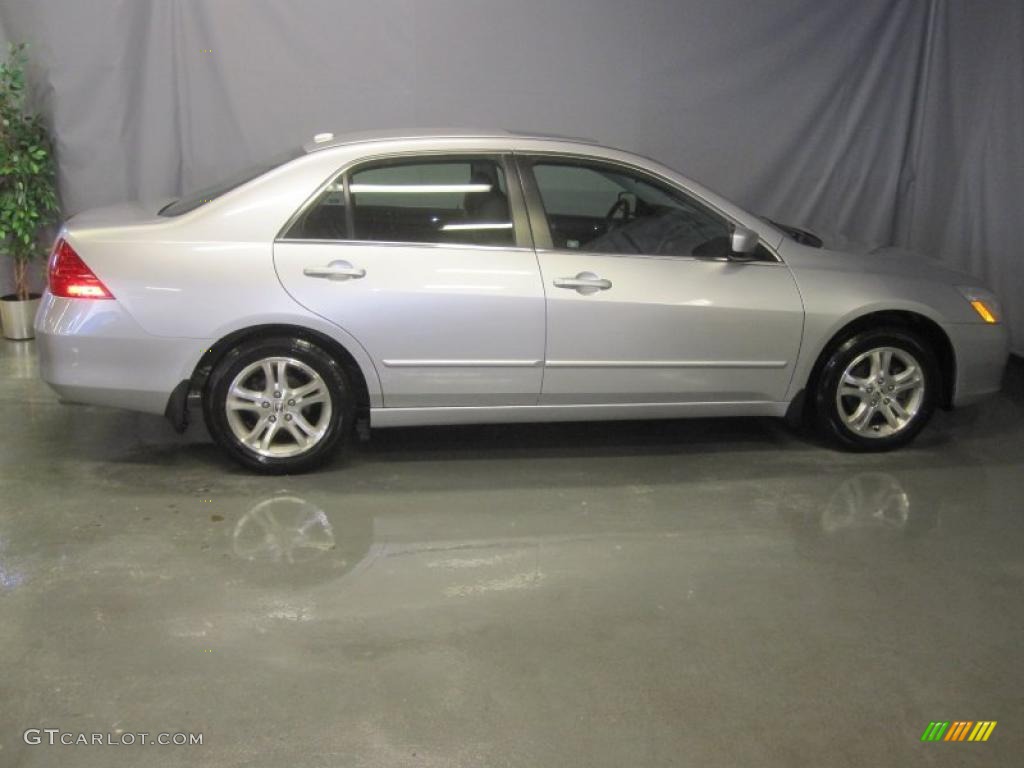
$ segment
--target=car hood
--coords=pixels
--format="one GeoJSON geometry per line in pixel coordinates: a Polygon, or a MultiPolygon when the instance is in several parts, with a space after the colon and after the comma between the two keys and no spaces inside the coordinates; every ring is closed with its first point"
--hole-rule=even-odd
{"type": "Polygon", "coordinates": [[[954,285],[981,285],[981,281],[968,273],[948,267],[937,260],[908,249],[890,246],[874,247],[844,241],[839,248],[812,248],[795,245],[792,249],[784,249],[783,257],[795,266],[842,271],[904,276],[954,285]]]}
{"type": "Polygon", "coordinates": [[[866,265],[883,272],[915,276],[958,285],[963,284],[975,284],[979,281],[968,273],[948,266],[936,259],[905,248],[890,246],[885,246],[872,249],[862,253],[852,252],[850,257],[862,259],[866,265]]]}

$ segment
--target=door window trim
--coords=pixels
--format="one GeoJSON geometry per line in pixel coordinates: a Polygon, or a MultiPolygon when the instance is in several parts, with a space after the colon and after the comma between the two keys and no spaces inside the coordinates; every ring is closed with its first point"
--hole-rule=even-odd
{"type": "MultiPolygon", "coordinates": [[[[709,201],[661,174],[633,163],[598,156],[567,152],[538,150],[518,151],[512,153],[523,191],[532,236],[537,253],[566,253],[609,257],[696,261],[705,262],[732,262],[728,257],[702,257],[660,254],[624,254],[588,251],[584,249],[570,249],[556,248],[552,239],[543,200],[532,168],[536,161],[551,160],[564,160],[583,164],[612,166],[661,184],[704,207],[723,219],[734,227],[745,225],[709,201]]],[[[759,244],[773,257],[774,261],[736,261],[731,263],[752,266],[774,266],[784,264],[777,250],[760,237],[759,244]]]]}
{"type": "Polygon", "coordinates": [[[442,149],[444,150],[419,150],[385,153],[361,157],[351,160],[332,173],[302,204],[288,219],[274,238],[274,242],[294,244],[299,243],[374,246],[471,249],[533,251],[534,243],[521,177],[512,152],[508,150],[491,151],[442,149]],[[353,231],[350,179],[351,175],[368,165],[373,165],[382,161],[427,158],[431,161],[449,157],[454,159],[465,158],[475,158],[494,161],[505,175],[510,213],[512,217],[515,243],[511,245],[480,245],[469,243],[428,243],[412,241],[363,240],[346,238],[332,239],[315,239],[287,237],[286,233],[319,199],[322,193],[341,176],[343,181],[346,210],[346,223],[349,233],[353,231]]]}

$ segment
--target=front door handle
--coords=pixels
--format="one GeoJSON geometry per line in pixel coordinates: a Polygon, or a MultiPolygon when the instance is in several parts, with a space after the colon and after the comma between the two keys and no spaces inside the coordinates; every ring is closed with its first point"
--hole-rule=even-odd
{"type": "Polygon", "coordinates": [[[597,275],[591,272],[581,272],[574,277],[570,278],[558,278],[553,281],[555,287],[577,290],[580,294],[589,295],[598,291],[607,290],[612,287],[612,281],[601,278],[597,275]]]}
{"type": "Polygon", "coordinates": [[[354,267],[350,262],[342,260],[331,261],[327,266],[319,266],[307,267],[303,269],[303,274],[308,277],[323,278],[331,280],[341,280],[358,279],[363,278],[366,274],[366,269],[354,267]]]}

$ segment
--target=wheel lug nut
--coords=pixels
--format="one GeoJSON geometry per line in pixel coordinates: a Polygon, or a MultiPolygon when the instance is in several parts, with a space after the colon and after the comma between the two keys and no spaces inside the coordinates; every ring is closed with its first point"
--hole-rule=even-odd
{"type": "Polygon", "coordinates": [[[285,416],[285,420],[287,421],[291,421],[293,417],[292,416],[291,414],[286,414],[285,416]]]}
{"type": "Polygon", "coordinates": [[[888,404],[890,403],[890,399],[888,398],[884,398],[883,401],[884,404],[888,404]]]}
{"type": "Polygon", "coordinates": [[[279,391],[275,391],[273,394],[274,397],[277,398],[281,397],[281,392],[279,391]]]}
{"type": "Polygon", "coordinates": [[[262,406],[264,408],[268,408],[270,407],[270,403],[267,401],[263,401],[262,406]]]}
{"type": "Polygon", "coordinates": [[[294,399],[289,399],[287,404],[290,406],[294,406],[296,403],[294,399]]]}
{"type": "Polygon", "coordinates": [[[894,385],[890,385],[888,388],[888,389],[890,392],[894,391],[894,385]]]}
{"type": "Polygon", "coordinates": [[[276,422],[277,418],[275,417],[277,416],[271,415],[268,420],[272,423],[276,422]]]}

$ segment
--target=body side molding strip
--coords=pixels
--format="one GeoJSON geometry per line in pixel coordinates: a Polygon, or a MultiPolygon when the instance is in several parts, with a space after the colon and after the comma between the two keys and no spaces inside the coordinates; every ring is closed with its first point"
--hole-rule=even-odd
{"type": "Polygon", "coordinates": [[[788,361],[745,361],[725,360],[721,361],[711,360],[680,360],[650,361],[646,360],[624,361],[602,360],[551,360],[546,363],[546,367],[553,368],[716,368],[739,369],[745,368],[762,369],[780,369],[788,366],[788,361]]]}
{"type": "Polygon", "coordinates": [[[625,361],[603,360],[552,360],[545,364],[540,360],[513,360],[387,359],[381,361],[385,367],[394,368],[461,367],[484,368],[504,368],[537,367],[543,364],[549,368],[683,368],[710,369],[780,369],[788,366],[788,361],[749,361],[675,360],[657,361],[643,360],[625,361]]]}
{"type": "Polygon", "coordinates": [[[431,360],[409,359],[387,359],[381,361],[385,367],[394,368],[459,367],[484,368],[506,368],[537,367],[542,364],[542,360],[431,360]]]}

